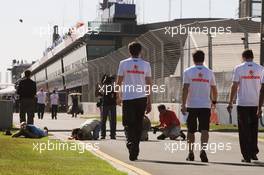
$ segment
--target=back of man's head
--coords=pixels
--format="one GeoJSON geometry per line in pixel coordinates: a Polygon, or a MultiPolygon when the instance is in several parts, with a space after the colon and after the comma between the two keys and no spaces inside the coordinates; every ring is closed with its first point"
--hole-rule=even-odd
{"type": "Polygon", "coordinates": [[[158,111],[160,112],[166,110],[166,106],[162,104],[158,106],[158,111]]]}
{"type": "Polygon", "coordinates": [[[31,71],[30,70],[26,70],[25,72],[25,76],[26,78],[30,78],[31,74],[31,71]]]}
{"type": "Polygon", "coordinates": [[[77,136],[80,130],[80,128],[76,128],[72,130],[72,134],[71,134],[73,138],[77,138],[77,136]]]}
{"type": "Polygon", "coordinates": [[[129,44],[128,47],[130,55],[135,58],[139,57],[140,54],[142,50],[142,47],[140,43],[136,42],[133,42],[129,44]]]}
{"type": "Polygon", "coordinates": [[[194,52],[193,55],[193,59],[194,63],[203,63],[205,58],[205,55],[203,51],[202,50],[198,50],[194,52]]]}
{"type": "Polygon", "coordinates": [[[254,55],[252,50],[250,49],[245,49],[242,54],[242,58],[246,60],[253,60],[254,59],[254,55]]]}

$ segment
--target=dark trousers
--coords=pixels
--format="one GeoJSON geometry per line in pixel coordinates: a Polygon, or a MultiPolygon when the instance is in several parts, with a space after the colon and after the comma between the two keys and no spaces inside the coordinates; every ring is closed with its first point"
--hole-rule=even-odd
{"type": "Polygon", "coordinates": [[[38,109],[37,114],[38,112],[38,117],[39,119],[43,119],[44,115],[45,108],[45,104],[39,104],[38,102],[38,109]]]}
{"type": "Polygon", "coordinates": [[[110,135],[111,137],[115,137],[116,135],[116,105],[110,105],[106,106],[103,106],[102,108],[103,112],[102,110],[101,125],[101,136],[104,137],[106,136],[106,124],[107,118],[109,115],[110,129],[110,135]]]}
{"type": "Polygon", "coordinates": [[[57,119],[57,113],[58,105],[52,105],[51,110],[52,119],[57,119]]]}
{"type": "Polygon", "coordinates": [[[239,106],[237,107],[238,117],[238,121],[239,137],[241,152],[245,160],[251,159],[252,156],[257,154],[259,152],[258,145],[258,118],[256,114],[257,112],[257,107],[245,107],[239,106]]]}
{"type": "Polygon", "coordinates": [[[142,131],[142,125],[147,103],[147,98],[141,98],[137,99],[129,100],[124,100],[123,103],[123,125],[127,134],[127,147],[129,150],[130,155],[134,156],[138,156],[140,150],[139,149],[140,140],[142,131]]]}
{"type": "Polygon", "coordinates": [[[35,99],[21,99],[20,102],[20,123],[23,122],[27,122],[27,124],[34,124],[34,119],[35,103],[35,99]],[[27,121],[26,118],[26,113],[27,115],[27,121]]]}

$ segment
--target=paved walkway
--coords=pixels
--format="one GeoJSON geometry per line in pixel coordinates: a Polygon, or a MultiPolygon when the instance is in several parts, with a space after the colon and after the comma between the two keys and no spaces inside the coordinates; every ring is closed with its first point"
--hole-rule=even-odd
{"type": "MultiPolygon", "coordinates": [[[[251,164],[240,163],[241,158],[237,134],[235,133],[219,133],[215,132],[210,134],[211,150],[208,156],[210,163],[206,164],[200,162],[198,150],[196,153],[196,162],[186,162],[185,159],[188,151],[173,151],[169,148],[175,148],[186,142],[165,140],[166,141],[158,141],[154,138],[157,136],[150,133],[150,141],[141,143],[140,147],[141,149],[141,153],[137,162],[130,162],[128,159],[128,154],[125,145],[125,137],[122,131],[117,133],[117,140],[109,140],[109,139],[97,141],[99,143],[100,151],[108,154],[115,158],[139,168],[140,168],[154,175],[162,175],[160,174],[173,175],[179,173],[183,175],[194,175],[209,174],[220,175],[231,174],[235,175],[262,174],[264,167],[264,143],[262,140],[259,144],[260,152],[259,157],[260,161],[257,161],[251,164]],[[232,150],[218,151],[214,154],[216,144],[220,148],[230,149],[232,150]]],[[[70,132],[66,132],[62,130],[69,130],[79,126],[86,119],[73,119],[70,115],[64,114],[60,114],[57,121],[50,119],[50,115],[45,115],[44,120],[35,119],[35,124],[40,127],[46,126],[52,130],[61,130],[61,132],[53,132],[53,134],[59,137],[67,138],[70,134],[70,132]]],[[[14,115],[14,123],[18,125],[18,116],[14,115]]],[[[117,128],[122,129],[121,125],[119,123],[117,128]]],[[[200,136],[197,134],[197,141],[200,136]]],[[[86,141],[92,143],[96,141],[86,141]]],[[[263,133],[261,133],[262,137],[263,133]]]]}

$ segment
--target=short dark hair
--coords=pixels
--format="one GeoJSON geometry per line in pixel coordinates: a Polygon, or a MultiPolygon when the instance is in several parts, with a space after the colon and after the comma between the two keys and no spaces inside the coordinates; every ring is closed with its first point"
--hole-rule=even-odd
{"type": "Polygon", "coordinates": [[[142,47],[140,43],[137,42],[133,42],[129,44],[128,47],[130,53],[132,57],[138,57],[142,49],[142,47]]]}
{"type": "Polygon", "coordinates": [[[77,135],[79,133],[80,129],[81,128],[76,128],[72,130],[72,134],[71,135],[72,137],[77,135]]]}
{"type": "Polygon", "coordinates": [[[196,63],[200,63],[204,62],[205,56],[204,52],[202,50],[198,50],[194,52],[193,55],[193,61],[196,63]]]}
{"type": "Polygon", "coordinates": [[[243,51],[242,56],[244,58],[249,59],[253,59],[254,57],[253,51],[251,49],[247,49],[243,51]]]}
{"type": "Polygon", "coordinates": [[[158,110],[161,111],[162,110],[166,110],[166,106],[162,104],[158,106],[158,110]]]}
{"type": "Polygon", "coordinates": [[[25,77],[29,78],[31,75],[31,71],[30,70],[26,70],[25,73],[25,77]]]}

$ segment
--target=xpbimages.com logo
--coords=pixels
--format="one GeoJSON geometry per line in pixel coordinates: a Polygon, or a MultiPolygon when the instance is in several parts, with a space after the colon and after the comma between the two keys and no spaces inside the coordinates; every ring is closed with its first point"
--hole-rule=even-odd
{"type": "Polygon", "coordinates": [[[190,26],[178,25],[180,26],[169,27],[171,26],[165,27],[165,35],[169,35],[172,37],[173,37],[177,35],[181,35],[196,34],[204,34],[208,35],[209,33],[212,37],[216,37],[218,35],[227,34],[231,34],[232,32],[232,28],[231,26],[227,27],[215,27],[201,26],[203,27],[197,26],[190,26]]]}
{"type": "Polygon", "coordinates": [[[113,83],[113,85],[97,85],[99,86],[99,90],[100,92],[104,92],[105,94],[109,94],[113,92],[117,93],[122,92],[122,93],[126,92],[131,93],[137,92],[141,93],[145,93],[145,95],[150,95],[152,93],[165,93],[166,89],[166,85],[151,85],[153,86],[147,85],[120,85],[122,86],[115,84],[117,83],[113,83]]]}
{"type": "Polygon", "coordinates": [[[95,151],[100,149],[98,141],[97,143],[82,143],[68,142],[52,141],[52,142],[48,140],[47,142],[41,142],[33,143],[33,151],[36,151],[40,153],[40,154],[46,151],[76,151],[81,154],[88,150],[89,151],[95,151]]]}
{"type": "MultiPolygon", "coordinates": [[[[210,153],[214,154],[218,152],[225,151],[231,151],[232,149],[232,144],[230,143],[224,143],[221,142],[217,143],[209,143],[205,145],[201,145],[200,143],[193,143],[192,146],[194,151],[199,151],[204,150],[209,152],[210,153]]],[[[187,151],[189,148],[189,144],[188,146],[187,142],[179,141],[181,142],[176,142],[172,143],[168,142],[169,143],[164,143],[164,149],[166,152],[175,153],[179,151],[187,151]]]]}

